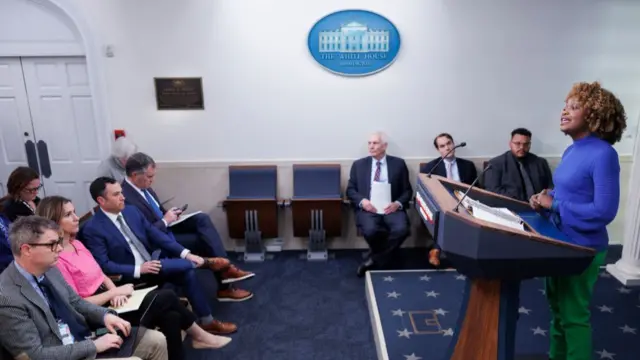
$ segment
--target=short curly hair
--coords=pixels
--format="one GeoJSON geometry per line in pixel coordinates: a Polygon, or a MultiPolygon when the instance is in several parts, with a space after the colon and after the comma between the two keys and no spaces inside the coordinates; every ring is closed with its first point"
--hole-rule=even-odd
{"type": "Polygon", "coordinates": [[[611,92],[601,87],[600,82],[581,82],[573,85],[565,100],[566,101],[573,97],[586,111],[586,115],[585,120],[590,132],[611,144],[620,141],[627,126],[627,117],[623,106],[619,99],[611,92]]]}

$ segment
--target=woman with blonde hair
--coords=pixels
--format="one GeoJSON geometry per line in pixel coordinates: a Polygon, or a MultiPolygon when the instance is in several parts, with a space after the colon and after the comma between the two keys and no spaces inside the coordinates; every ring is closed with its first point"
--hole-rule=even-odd
{"type": "Polygon", "coordinates": [[[559,124],[561,131],[572,138],[573,142],[565,151],[553,177],[555,189],[543,191],[531,197],[530,202],[533,208],[539,210],[544,209],[551,219],[572,243],[594,249],[596,254],[590,266],[579,275],[546,278],[546,292],[552,315],[550,334],[550,359],[577,360],[589,360],[593,357],[590,305],[594,285],[598,277],[599,269],[605,260],[609,239],[606,226],[612,222],[618,211],[620,196],[620,167],[618,154],[612,145],[620,140],[627,125],[624,107],[616,96],[596,83],[581,82],[574,85],[566,97],[559,124]]]}
{"type": "MultiPolygon", "coordinates": [[[[118,287],[104,274],[92,255],[80,241],[74,238],[79,230],[79,219],[70,200],[60,196],[52,196],[42,199],[36,211],[37,215],[53,220],[59,224],[63,243],[63,250],[59,255],[57,266],[65,279],[74,290],[87,301],[100,306],[108,304],[116,308],[126,303],[128,297],[133,291],[133,287],[130,283],[118,287]]],[[[181,329],[185,331],[192,337],[194,348],[221,348],[230,342],[231,338],[210,334],[196,324],[197,317],[183,306],[174,292],[170,290],[153,290],[146,296],[139,310],[134,313],[125,313],[120,315],[133,324],[140,324],[148,328],[159,328],[166,338],[169,356],[169,360],[178,360],[183,358],[181,329]]]]}

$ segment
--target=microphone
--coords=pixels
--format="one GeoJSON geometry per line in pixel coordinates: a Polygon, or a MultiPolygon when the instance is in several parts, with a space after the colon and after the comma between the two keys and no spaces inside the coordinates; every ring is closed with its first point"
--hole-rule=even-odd
{"type": "Polygon", "coordinates": [[[465,147],[467,145],[466,142],[463,142],[455,146],[441,158],[431,170],[427,173],[427,177],[431,178],[431,175],[442,161],[444,161],[445,158],[456,149],[461,147],[465,147]]]}
{"type": "Polygon", "coordinates": [[[487,165],[474,180],[458,202],[453,210],[454,212],[458,212],[458,209],[460,205],[467,196],[468,194],[478,181],[484,174],[486,171],[492,167],[491,163],[488,163],[487,165]]]}

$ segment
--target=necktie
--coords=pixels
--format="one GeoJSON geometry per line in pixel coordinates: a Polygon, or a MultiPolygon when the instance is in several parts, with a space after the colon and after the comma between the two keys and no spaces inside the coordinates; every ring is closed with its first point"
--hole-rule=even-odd
{"type": "Polygon", "coordinates": [[[151,195],[148,190],[143,190],[143,193],[146,199],[146,200],[149,204],[158,218],[162,219],[163,218],[163,214],[161,210],[151,195]]]}
{"type": "Polygon", "coordinates": [[[535,190],[533,184],[529,175],[524,165],[521,161],[518,161],[519,166],[521,174],[525,187],[526,197],[526,201],[527,201],[535,194],[535,190]]]}
{"type": "Polygon", "coordinates": [[[55,318],[69,326],[69,329],[76,341],[83,340],[91,335],[89,328],[85,324],[81,323],[60,295],[55,289],[47,277],[46,276],[40,281],[36,280],[39,287],[47,299],[51,311],[54,317],[55,318]]]}
{"type": "Polygon", "coordinates": [[[380,181],[381,169],[381,163],[382,162],[378,161],[376,163],[376,169],[374,177],[374,181],[376,182],[378,182],[380,181]]]}
{"type": "Polygon", "coordinates": [[[120,223],[121,230],[131,242],[131,243],[138,251],[141,255],[144,261],[147,261],[151,260],[151,257],[144,245],[140,241],[132,231],[127,225],[124,220],[121,214],[117,218],[119,225],[120,223]]]}
{"type": "Polygon", "coordinates": [[[447,161],[445,161],[446,168],[446,172],[447,178],[451,179],[453,178],[452,171],[452,163],[447,161]]]}

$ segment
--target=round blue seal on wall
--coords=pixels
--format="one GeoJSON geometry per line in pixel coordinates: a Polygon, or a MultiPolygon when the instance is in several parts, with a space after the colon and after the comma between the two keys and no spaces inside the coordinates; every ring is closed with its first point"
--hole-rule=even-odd
{"type": "Polygon", "coordinates": [[[347,76],[363,76],[370,75],[383,70],[392,64],[398,54],[401,42],[398,30],[387,18],[373,12],[362,10],[344,10],[329,14],[318,21],[311,29],[308,36],[308,45],[310,53],[317,62],[326,69],[336,74],[347,76]]]}

